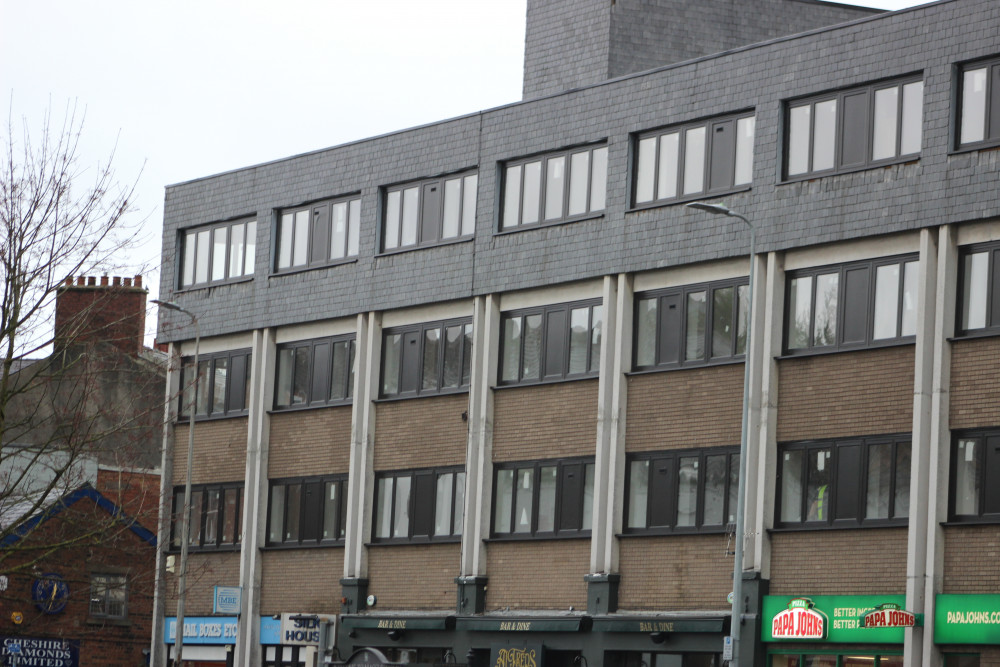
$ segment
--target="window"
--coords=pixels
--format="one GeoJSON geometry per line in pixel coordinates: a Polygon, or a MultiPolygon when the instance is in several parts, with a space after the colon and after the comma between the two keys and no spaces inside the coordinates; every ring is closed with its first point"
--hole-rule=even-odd
{"type": "Polygon", "coordinates": [[[523,227],[575,219],[602,212],[605,207],[607,172],[607,147],[603,145],[576,149],[508,163],[505,168],[503,211],[501,222],[501,231],[523,227]]]}
{"type": "MultiPolygon", "coordinates": [[[[241,514],[243,483],[220,484],[218,485],[197,485],[192,487],[191,500],[191,522],[189,528],[189,541],[188,545],[190,549],[232,549],[241,543],[241,514]]],[[[182,520],[184,501],[184,487],[174,487],[171,539],[171,549],[180,549],[182,520]]]]}
{"type": "Polygon", "coordinates": [[[633,201],[636,206],[729,191],[750,184],[752,177],[753,148],[755,117],[751,114],[709,120],[641,135],[637,140],[633,201]]]}
{"type": "Polygon", "coordinates": [[[407,184],[386,189],[383,234],[383,251],[415,246],[432,245],[446,240],[464,237],[470,237],[474,234],[475,224],[478,175],[474,172],[407,184]]]}
{"type": "Polygon", "coordinates": [[[91,617],[120,620],[127,618],[127,585],[125,576],[116,574],[99,574],[93,573],[90,578],[90,596],[89,613],[91,617]]]}
{"type": "Polygon", "coordinates": [[[635,324],[634,369],[672,368],[735,360],[744,356],[747,338],[749,307],[747,278],[738,279],[660,290],[639,294],[635,301],[635,324]]]}
{"type": "Polygon", "coordinates": [[[909,509],[911,450],[910,435],[901,435],[789,444],[779,447],[778,495],[779,523],[785,527],[804,524],[835,526],[856,526],[864,524],[905,524],[909,509]]]}
{"type": "Polygon", "coordinates": [[[625,532],[680,532],[692,530],[722,530],[736,519],[739,466],[739,448],[714,448],[708,449],[635,454],[628,457],[625,532]]]}
{"type": "Polygon", "coordinates": [[[376,493],[374,513],[374,537],[376,541],[426,541],[435,540],[456,541],[461,538],[464,513],[465,479],[464,467],[456,467],[409,471],[376,473],[376,493]]]}
{"type": "MultiPolygon", "coordinates": [[[[250,382],[250,362],[251,354],[249,349],[242,349],[199,356],[197,386],[197,396],[194,400],[196,418],[217,418],[235,416],[246,414],[250,382]]],[[[178,412],[180,417],[187,417],[194,390],[193,371],[193,358],[184,358],[181,375],[182,397],[178,412]]]]}
{"type": "Polygon", "coordinates": [[[353,389],[355,342],[353,335],[316,339],[278,346],[275,389],[275,410],[295,407],[311,407],[346,403],[350,401],[353,389]]]}
{"type": "Polygon", "coordinates": [[[787,353],[859,348],[909,341],[916,333],[916,317],[918,262],[916,255],[905,256],[795,271],[787,273],[785,349],[787,353]]]}
{"type": "Polygon", "coordinates": [[[995,242],[964,247],[960,251],[959,286],[959,300],[957,332],[960,336],[977,332],[1000,332],[1000,273],[998,263],[1000,259],[1000,243],[995,242]]]}
{"type": "Polygon", "coordinates": [[[292,479],[272,480],[270,484],[267,542],[268,546],[313,546],[328,543],[341,542],[345,537],[347,504],[345,498],[347,483],[347,475],[292,479]]]}
{"type": "Polygon", "coordinates": [[[951,470],[950,518],[957,521],[980,520],[1000,521],[1000,467],[1000,430],[961,432],[956,434],[953,439],[951,470]]]}
{"type": "Polygon", "coordinates": [[[388,329],[384,330],[382,370],[382,397],[400,397],[452,392],[465,390],[469,386],[471,370],[472,340],[472,320],[467,319],[429,323],[413,326],[388,329]]]}
{"type": "Polygon", "coordinates": [[[501,321],[502,332],[501,353],[501,384],[533,383],[544,381],[552,381],[597,375],[599,368],[603,322],[603,308],[598,300],[513,311],[504,315],[501,321]]]}
{"type": "Polygon", "coordinates": [[[921,150],[923,81],[911,79],[862,87],[789,103],[787,113],[785,177],[790,178],[858,169],[917,156],[921,150]]]}
{"type": "Polygon", "coordinates": [[[243,220],[201,227],[183,232],[180,277],[180,288],[196,287],[230,281],[253,274],[256,249],[256,220],[243,220]]]}
{"type": "Polygon", "coordinates": [[[277,237],[276,270],[280,272],[330,265],[358,255],[360,215],[360,196],[355,196],[313,204],[299,208],[282,211],[278,224],[277,237]]]}
{"type": "Polygon", "coordinates": [[[592,523],[594,475],[592,458],[516,463],[500,463],[495,466],[493,524],[493,536],[549,537],[590,535],[592,523]]]}
{"type": "Polygon", "coordinates": [[[769,667],[797,667],[801,666],[820,667],[904,667],[903,655],[899,653],[884,652],[874,653],[861,650],[853,650],[846,654],[839,654],[829,651],[820,651],[801,653],[782,648],[780,653],[775,652],[770,655],[769,667]]]}
{"type": "Polygon", "coordinates": [[[1000,58],[991,61],[968,64],[962,68],[960,107],[961,116],[958,141],[959,148],[988,146],[1000,143],[1000,58]]]}

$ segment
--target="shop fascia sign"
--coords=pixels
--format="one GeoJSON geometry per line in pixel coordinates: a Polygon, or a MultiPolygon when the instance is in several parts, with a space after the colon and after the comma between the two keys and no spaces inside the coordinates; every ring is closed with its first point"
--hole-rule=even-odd
{"type": "Polygon", "coordinates": [[[771,624],[771,635],[774,640],[821,640],[827,638],[828,620],[824,613],[814,608],[814,603],[808,598],[795,598],[788,602],[787,608],[774,615],[771,624]]]}
{"type": "Polygon", "coordinates": [[[862,617],[864,628],[900,628],[913,627],[916,623],[916,615],[908,611],[901,609],[900,605],[893,603],[883,603],[862,617]]]}
{"type": "Polygon", "coordinates": [[[1000,644],[1000,594],[938,594],[935,599],[935,622],[934,633],[935,643],[944,644],[970,644],[995,645],[1000,644]]]}
{"type": "MultiPolygon", "coordinates": [[[[895,615],[887,614],[883,626],[880,618],[873,616],[870,624],[866,626],[866,616],[877,611],[890,611],[890,605],[897,611],[902,611],[905,604],[905,595],[868,595],[852,596],[830,595],[809,596],[764,596],[763,605],[764,621],[761,625],[761,639],[766,642],[809,641],[824,641],[832,643],[869,643],[902,644],[906,626],[898,624],[903,620],[903,614],[895,615]],[[796,613],[806,614],[807,610],[824,618],[823,629],[824,635],[818,637],[818,620],[814,618],[812,625],[796,625],[796,613]],[[896,624],[890,626],[890,620],[896,624]]],[[[914,624],[921,624],[921,615],[914,615],[914,624]]]]}

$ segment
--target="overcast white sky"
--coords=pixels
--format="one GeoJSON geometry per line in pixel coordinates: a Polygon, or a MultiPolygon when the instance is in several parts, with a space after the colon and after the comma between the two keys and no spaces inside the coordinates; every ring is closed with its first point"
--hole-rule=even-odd
{"type": "MultiPolygon", "coordinates": [[[[520,100],[526,0],[292,0],[287,2],[200,0],[0,0],[0,95],[16,122],[23,118],[37,131],[46,107],[51,105],[58,116],[74,101],[86,114],[82,161],[89,164],[105,157],[117,140],[116,169],[121,182],[139,177],[136,219],[145,218],[146,239],[132,272],[142,272],[154,298],[157,294],[163,190],[166,185],[520,100]]],[[[846,3],[897,10],[923,3],[916,0],[872,0],[846,3]]]]}

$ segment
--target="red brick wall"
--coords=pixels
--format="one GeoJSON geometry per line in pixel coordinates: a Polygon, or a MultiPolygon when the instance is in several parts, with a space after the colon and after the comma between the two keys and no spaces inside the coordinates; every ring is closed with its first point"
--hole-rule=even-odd
{"type": "MultiPolygon", "coordinates": [[[[244,480],[248,421],[246,417],[200,422],[195,423],[195,433],[194,454],[192,460],[192,483],[197,484],[230,482],[244,480]]],[[[175,485],[183,484],[185,475],[188,435],[188,423],[176,425],[175,431],[173,480],[175,485]]]]}
{"type": "Polygon", "coordinates": [[[274,479],[289,477],[341,473],[346,473],[349,468],[351,428],[351,406],[339,406],[323,409],[277,413],[272,416],[270,422],[271,427],[268,464],[268,477],[274,479]]]}
{"type": "Polygon", "coordinates": [[[996,525],[945,526],[944,559],[942,592],[958,594],[987,593],[1000,594],[1000,568],[997,563],[1000,552],[1000,526],[996,525]]]}
{"type": "Polygon", "coordinates": [[[99,492],[124,510],[127,514],[153,533],[157,532],[160,488],[160,474],[125,471],[101,468],[98,472],[96,487],[99,492]]]}
{"type": "Polygon", "coordinates": [[[487,546],[488,586],[485,610],[490,611],[508,607],[512,609],[556,609],[565,610],[572,606],[577,610],[586,610],[587,592],[584,577],[589,571],[590,539],[574,540],[533,540],[510,542],[492,542],[487,546]]]}
{"type": "Polygon", "coordinates": [[[383,471],[440,466],[461,465],[465,464],[468,433],[468,422],[462,419],[462,414],[468,410],[468,393],[385,402],[377,406],[374,457],[374,470],[383,471]]]}
{"type": "Polygon", "coordinates": [[[57,290],[55,321],[55,345],[57,349],[67,345],[95,343],[99,342],[108,343],[131,355],[137,354],[143,345],[145,322],[146,291],[141,285],[141,276],[136,276],[134,286],[131,278],[122,279],[115,277],[110,286],[107,276],[101,277],[99,286],[95,277],[89,277],[90,284],[85,286],[81,275],[77,285],[69,285],[71,278],[57,290]]]}
{"type": "Polygon", "coordinates": [[[718,535],[699,535],[640,537],[622,539],[620,545],[620,572],[619,607],[624,610],[700,610],[723,609],[727,607],[726,597],[732,589],[733,557],[727,553],[727,536],[718,535]]]}
{"type": "Polygon", "coordinates": [[[956,429],[990,427],[1000,425],[1000,376],[997,372],[997,361],[1000,357],[1000,338],[981,338],[953,342],[950,396],[950,426],[956,429]]]}
{"type": "Polygon", "coordinates": [[[772,534],[772,555],[770,593],[776,595],[848,595],[905,594],[907,527],[854,530],[819,530],[772,534]]]}
{"type": "Polygon", "coordinates": [[[515,461],[577,456],[592,456],[596,452],[598,380],[585,380],[500,390],[494,394],[493,461],[515,461]]]}
{"type": "Polygon", "coordinates": [[[368,551],[369,593],[377,596],[377,604],[373,611],[403,610],[454,610],[456,606],[457,589],[454,580],[460,569],[460,543],[446,544],[392,545],[371,546],[368,551]]]}
{"type": "Polygon", "coordinates": [[[340,613],[340,600],[342,593],[339,581],[343,574],[343,547],[324,548],[267,550],[262,553],[261,614],[266,615],[285,613],[340,613]]]}

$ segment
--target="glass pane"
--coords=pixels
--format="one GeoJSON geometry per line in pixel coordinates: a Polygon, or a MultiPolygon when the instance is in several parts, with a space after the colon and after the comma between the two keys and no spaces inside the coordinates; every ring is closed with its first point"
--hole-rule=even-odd
{"type": "Polygon", "coordinates": [[[722,525],[725,517],[724,507],[726,498],[727,470],[727,455],[706,456],[703,521],[703,525],[722,525]]]}
{"type": "Polygon", "coordinates": [[[540,470],[539,499],[537,530],[541,532],[554,532],[555,520],[555,508],[557,473],[557,466],[542,466],[540,470]]]}
{"type": "Polygon", "coordinates": [[[815,121],[813,131],[813,149],[812,170],[817,171],[834,168],[834,155],[836,135],[836,99],[815,104],[815,121]]]}
{"type": "Polygon", "coordinates": [[[210,489],[205,492],[205,517],[204,538],[203,543],[206,545],[216,545],[218,536],[220,491],[217,489],[210,489]]]}
{"type": "Polygon", "coordinates": [[[868,446],[868,479],[866,495],[866,509],[865,518],[870,519],[889,519],[889,509],[891,488],[891,477],[893,468],[892,453],[892,445],[887,443],[868,446]]]}
{"type": "Polygon", "coordinates": [[[740,118],[737,122],[736,148],[735,161],[734,185],[748,184],[752,181],[753,161],[753,149],[755,126],[755,117],[740,118]]]}
{"type": "Polygon", "coordinates": [[[735,354],[741,355],[746,353],[746,345],[748,333],[750,314],[749,291],[749,285],[741,285],[737,287],[738,296],[737,333],[737,338],[735,354]]]}
{"type": "Polygon", "coordinates": [[[604,211],[606,199],[607,169],[607,161],[608,151],[607,147],[597,148],[592,152],[591,183],[590,212],[604,211]]]}
{"type": "Polygon", "coordinates": [[[399,244],[399,231],[400,223],[399,219],[401,207],[401,193],[398,191],[388,193],[386,203],[384,249],[389,249],[396,248],[399,244]]]}
{"type": "Polygon", "coordinates": [[[209,373],[210,361],[199,361],[198,375],[196,393],[196,415],[208,415],[209,391],[209,373]]]}
{"type": "Polygon", "coordinates": [[[378,480],[376,505],[377,509],[376,528],[376,537],[381,538],[385,538],[390,537],[390,533],[392,506],[392,496],[393,478],[382,478],[378,480]]]}
{"type": "Polygon", "coordinates": [[[282,485],[273,485],[271,488],[271,508],[269,526],[268,542],[277,543],[282,541],[284,517],[284,495],[285,487],[282,485]]]}
{"type": "Polygon", "coordinates": [[[323,515],[323,528],[322,539],[338,539],[338,534],[336,528],[336,521],[339,515],[337,510],[338,506],[338,500],[337,496],[338,486],[338,482],[326,482],[324,492],[323,515]]]}
{"type": "Polygon", "coordinates": [[[348,368],[347,393],[347,397],[352,397],[355,378],[354,364],[355,360],[355,352],[356,348],[355,341],[349,341],[348,368]]]}
{"type": "Polygon", "coordinates": [[[827,346],[836,344],[837,326],[838,290],[839,273],[821,275],[816,277],[816,300],[813,339],[814,346],[827,346]]]}
{"type": "Polygon", "coordinates": [[[464,511],[465,477],[465,472],[458,472],[455,477],[455,496],[453,512],[453,534],[457,535],[461,535],[463,531],[464,511]]]}
{"type": "Polygon", "coordinates": [[[789,113],[788,152],[788,159],[787,172],[789,176],[805,173],[809,170],[809,160],[811,112],[811,105],[804,105],[790,109],[789,113]]]}
{"type": "Polygon", "coordinates": [[[659,168],[657,180],[657,199],[669,199],[677,196],[678,173],[679,167],[679,133],[675,132],[659,137],[659,168]]]}
{"type": "Polygon", "coordinates": [[[458,388],[462,380],[462,357],[465,325],[458,325],[445,328],[444,374],[442,388],[458,388]]]}
{"type": "Polygon", "coordinates": [[[284,541],[299,541],[299,528],[301,508],[301,496],[302,486],[299,484],[291,484],[286,487],[286,509],[284,535],[284,541]]]}
{"type": "Polygon", "coordinates": [[[655,364],[656,331],[658,298],[640,299],[636,308],[636,367],[651,366],[655,364]]]}
{"type": "Polygon", "coordinates": [[[524,190],[522,207],[521,224],[530,224],[537,223],[539,218],[539,214],[541,179],[541,161],[524,164],[524,190]]]}
{"type": "Polygon", "coordinates": [[[568,374],[579,374],[587,371],[587,357],[589,346],[589,321],[590,307],[572,309],[570,320],[570,353],[568,374]]]}
{"type": "Polygon", "coordinates": [[[875,299],[873,337],[876,340],[896,337],[899,293],[899,264],[878,266],[876,270],[875,299]]]}
{"type": "Polygon", "coordinates": [[[592,311],[591,339],[590,350],[591,356],[589,370],[592,372],[597,372],[600,362],[601,349],[603,325],[603,306],[593,306],[592,311]]]}
{"type": "Polygon", "coordinates": [[[689,361],[694,360],[700,360],[705,358],[705,332],[707,309],[706,292],[691,292],[687,296],[686,319],[686,334],[685,359],[689,361]]]}
{"type": "Polygon", "coordinates": [[[520,533],[530,532],[531,526],[533,483],[533,469],[519,469],[517,472],[517,482],[516,496],[514,533],[520,533]]]}
{"type": "Polygon", "coordinates": [[[506,229],[517,226],[519,222],[520,192],[521,186],[521,165],[512,167],[508,167],[506,171],[505,180],[504,211],[502,227],[506,229]]]}
{"type": "Polygon", "coordinates": [[[424,333],[423,355],[422,368],[422,389],[427,390],[433,390],[438,388],[438,362],[440,350],[440,329],[427,329],[424,333]]]}
{"type": "Polygon", "coordinates": [[[212,268],[212,280],[223,280],[226,276],[228,237],[228,227],[219,227],[214,230],[213,235],[212,268]]]}
{"type": "Polygon", "coordinates": [[[568,215],[572,216],[587,213],[587,191],[589,179],[589,159],[590,155],[589,151],[572,154],[570,168],[570,186],[568,215]]]}
{"type": "Polygon", "coordinates": [[[895,467],[895,486],[893,510],[893,518],[908,518],[910,490],[911,448],[911,442],[897,444],[895,467]]]}
{"type": "Polygon", "coordinates": [[[685,195],[700,192],[704,189],[705,151],[705,142],[706,130],[704,126],[687,130],[685,134],[684,182],[683,191],[685,195]]]}
{"type": "Polygon", "coordinates": [[[220,358],[215,360],[214,365],[212,396],[212,414],[225,413],[225,407],[227,380],[227,374],[228,358],[220,358]]]}
{"type": "Polygon", "coordinates": [[[409,537],[409,508],[411,481],[410,476],[402,476],[395,479],[395,486],[394,515],[392,537],[409,537]]]}
{"type": "Polygon", "coordinates": [[[514,470],[499,470],[497,473],[497,487],[495,491],[496,504],[495,508],[494,525],[494,533],[507,533],[511,532],[511,511],[513,495],[513,488],[514,470]]]}
{"type": "Polygon", "coordinates": [[[546,161],[546,192],[545,215],[546,220],[558,219],[564,217],[564,195],[565,173],[565,157],[560,156],[546,161]]]}
{"type": "Polygon", "coordinates": [[[518,375],[520,356],[521,317],[511,317],[504,320],[504,335],[502,345],[503,365],[501,381],[518,381],[518,375]]]}
{"type": "Polygon", "coordinates": [[[639,460],[630,462],[629,471],[629,489],[627,527],[632,528],[646,528],[647,518],[648,486],[649,474],[649,460],[639,460]]]}
{"type": "Polygon", "coordinates": [[[831,462],[831,450],[826,449],[808,451],[807,456],[807,521],[827,521],[830,516],[830,510],[831,490],[829,486],[831,462]]]}
{"type": "Polygon", "coordinates": [[[332,205],[332,226],[331,245],[329,251],[330,258],[337,259],[344,257],[346,253],[346,246],[348,234],[348,202],[340,202],[332,205]]]}
{"type": "Polygon", "coordinates": [[[308,396],[308,387],[310,360],[310,347],[300,347],[295,349],[295,368],[292,389],[292,404],[299,404],[307,402],[308,396]]]}
{"type": "Polygon", "coordinates": [[[785,522],[802,522],[802,516],[802,460],[803,452],[799,450],[785,451],[782,456],[781,479],[781,500],[780,521],[785,522]]]}
{"type": "Polygon", "coordinates": [[[456,178],[445,181],[444,188],[443,227],[442,238],[451,238],[459,236],[461,196],[461,178],[456,178]]]}
{"type": "Polygon", "coordinates": [[[292,262],[292,266],[304,266],[307,261],[307,254],[309,234],[310,210],[297,211],[295,217],[292,262]]]}
{"type": "Polygon", "coordinates": [[[958,441],[955,459],[955,501],[954,506],[956,515],[976,516],[979,512],[979,500],[981,480],[979,457],[977,450],[978,441],[970,439],[963,439],[958,441]]]}
{"type": "Polygon", "coordinates": [[[414,245],[417,241],[417,231],[419,196],[419,188],[414,187],[403,190],[401,233],[401,237],[400,246],[414,245]]]}
{"type": "Polygon", "coordinates": [[[204,283],[209,281],[209,271],[210,239],[211,230],[206,230],[198,233],[196,249],[197,253],[197,258],[195,264],[195,283],[204,283]]]}
{"type": "Polygon", "coordinates": [[[254,274],[256,249],[256,221],[247,223],[246,236],[246,254],[243,275],[249,275],[254,274]]]}
{"type": "Polygon", "coordinates": [[[194,283],[195,273],[195,257],[197,232],[190,232],[185,235],[184,240],[183,271],[181,286],[186,287],[194,283]]]}
{"type": "Polygon", "coordinates": [[[236,531],[236,525],[238,509],[238,489],[232,488],[224,490],[223,513],[224,511],[222,539],[221,540],[223,544],[230,544],[234,543],[236,531]]]}
{"type": "Polygon", "coordinates": [[[474,174],[464,178],[463,191],[462,217],[461,234],[464,236],[472,235],[475,230],[478,175],[474,174]]]}
{"type": "Polygon", "coordinates": [[[540,379],[542,338],[542,314],[526,315],[524,321],[523,371],[522,380],[535,380],[540,379]]]}
{"type": "Polygon", "coordinates": [[[789,303],[787,312],[790,319],[787,323],[788,349],[800,349],[809,347],[809,335],[812,288],[812,276],[791,279],[789,295],[789,303]]]}
{"type": "Polygon", "coordinates": [[[727,510],[727,523],[735,523],[738,510],[738,500],[739,480],[740,454],[731,454],[729,458],[729,488],[727,510]]]}
{"type": "Polygon", "coordinates": [[[278,351],[277,367],[278,367],[276,387],[276,405],[279,407],[288,407],[291,403],[291,389],[293,366],[294,350],[289,348],[285,348],[278,351]]]}
{"type": "Polygon", "coordinates": [[[242,266],[244,254],[244,236],[245,226],[242,224],[237,224],[232,227],[232,232],[230,237],[229,258],[229,277],[237,277],[243,275],[242,266]]]}
{"type": "Polygon", "coordinates": [[[735,287],[726,287],[713,290],[712,345],[711,357],[724,357],[733,355],[733,331],[734,299],[735,287]]]}
{"type": "Polygon", "coordinates": [[[679,461],[678,472],[677,519],[676,523],[677,527],[696,526],[698,477],[698,467],[699,463],[697,457],[681,457],[679,461]]]}
{"type": "Polygon", "coordinates": [[[355,200],[349,201],[349,214],[348,231],[347,250],[346,254],[349,256],[357,256],[359,248],[360,207],[360,200],[355,200]]]}
{"type": "Polygon", "coordinates": [[[468,324],[464,326],[463,343],[462,382],[463,387],[469,385],[471,380],[471,369],[473,341],[473,324],[468,324]]]}
{"type": "Polygon", "coordinates": [[[904,264],[903,296],[902,303],[901,336],[910,336],[916,334],[918,274],[919,264],[916,260],[904,264]]]}
{"type": "Polygon", "coordinates": [[[961,133],[960,140],[962,144],[985,140],[986,98],[987,68],[965,71],[963,78],[962,115],[961,124],[961,133]]]}
{"type": "Polygon", "coordinates": [[[339,341],[334,344],[333,351],[332,372],[329,398],[333,400],[345,399],[348,395],[347,381],[349,373],[349,367],[350,341],[339,341]]]}
{"type": "Polygon", "coordinates": [[[201,544],[201,533],[202,509],[203,495],[202,491],[192,491],[191,498],[189,521],[189,546],[194,545],[196,546],[201,544]]]}
{"type": "Polygon", "coordinates": [[[837,655],[805,655],[804,658],[803,667],[837,667],[837,655]]]}
{"type": "Polygon", "coordinates": [[[967,254],[964,260],[963,277],[962,329],[966,330],[982,328],[986,326],[988,264],[988,253],[984,252],[967,254]]]}
{"type": "Polygon", "coordinates": [[[898,86],[875,91],[874,100],[873,145],[872,152],[872,159],[876,160],[890,158],[896,155],[897,117],[899,90],[898,86]]]}
{"type": "Polygon", "coordinates": [[[921,149],[922,139],[923,109],[923,82],[919,81],[903,85],[903,100],[900,147],[900,155],[919,153],[921,149]]]}
{"type": "Polygon", "coordinates": [[[399,389],[399,380],[401,345],[401,334],[386,335],[385,344],[383,374],[383,384],[382,393],[385,395],[394,395],[398,393],[399,389]]]}
{"type": "Polygon", "coordinates": [[[582,530],[591,530],[593,523],[593,505],[595,464],[589,463],[585,465],[585,473],[584,492],[582,518],[582,530]]]}
{"type": "Polygon", "coordinates": [[[638,141],[638,151],[636,179],[636,204],[652,201],[654,197],[654,188],[656,149],[656,137],[649,137],[638,141]]]}
{"type": "Polygon", "coordinates": [[[445,473],[438,476],[437,481],[435,504],[435,523],[434,536],[441,536],[452,534],[451,523],[453,514],[452,502],[452,498],[454,479],[454,473],[445,473]]]}

